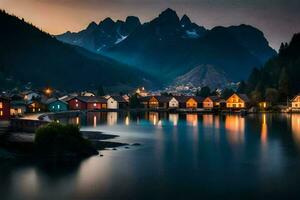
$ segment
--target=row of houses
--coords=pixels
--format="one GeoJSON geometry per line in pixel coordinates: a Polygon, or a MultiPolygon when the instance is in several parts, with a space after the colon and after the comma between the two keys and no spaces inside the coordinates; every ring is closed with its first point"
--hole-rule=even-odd
{"type": "Polygon", "coordinates": [[[21,116],[27,113],[50,112],[61,112],[71,110],[89,110],[112,109],[118,109],[127,108],[129,103],[127,99],[122,96],[107,96],[103,97],[95,96],[65,96],[60,98],[36,99],[27,100],[17,99],[13,98],[13,99],[5,97],[0,97],[0,120],[7,120],[14,116],[21,116]]]}
{"type": "Polygon", "coordinates": [[[244,94],[234,94],[226,100],[223,99],[218,96],[211,96],[204,98],[196,96],[161,96],[141,97],[140,101],[144,108],[148,108],[151,109],[155,108],[174,109],[180,108],[185,109],[194,109],[201,108],[210,110],[216,108],[242,109],[246,108],[249,104],[249,98],[244,94]]]}

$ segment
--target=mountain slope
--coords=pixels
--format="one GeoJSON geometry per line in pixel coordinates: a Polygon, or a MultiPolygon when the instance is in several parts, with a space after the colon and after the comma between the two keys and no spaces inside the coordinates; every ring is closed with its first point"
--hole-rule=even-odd
{"type": "Polygon", "coordinates": [[[300,81],[299,77],[300,71],[300,33],[296,33],[289,44],[282,44],[279,52],[278,56],[271,59],[260,69],[254,69],[249,77],[248,82],[248,92],[254,92],[252,96],[258,96],[262,98],[267,95],[267,89],[270,88],[277,90],[279,97],[282,102],[286,102],[287,98],[291,98],[300,92],[300,81]]]}
{"type": "Polygon", "coordinates": [[[125,65],[98,55],[96,60],[91,54],[89,57],[80,52],[72,46],[61,43],[51,36],[43,32],[31,25],[13,16],[8,15],[4,11],[0,11],[0,18],[1,29],[0,36],[0,74],[3,79],[12,78],[17,82],[24,83],[31,82],[36,86],[44,86],[49,85],[57,88],[70,89],[77,89],[91,87],[96,87],[99,85],[110,86],[115,85],[134,86],[139,85],[144,83],[143,79],[148,77],[144,74],[125,65]]]}
{"type": "Polygon", "coordinates": [[[226,76],[225,73],[217,69],[213,66],[209,65],[201,65],[192,69],[192,70],[185,74],[175,79],[173,83],[175,85],[192,85],[196,87],[200,87],[209,86],[213,89],[220,88],[224,88],[229,82],[229,81],[226,76]]]}
{"type": "MultiPolygon", "coordinates": [[[[269,45],[262,32],[252,26],[246,25],[223,27],[216,27],[210,30],[205,29],[205,28],[194,23],[185,15],[180,19],[175,11],[171,9],[166,9],[156,18],[146,23],[137,25],[127,36],[120,41],[109,45],[104,44],[106,48],[101,48],[103,43],[98,43],[93,47],[85,47],[87,49],[118,60],[133,66],[162,80],[166,83],[172,82],[175,78],[188,72],[194,68],[201,65],[206,65],[217,66],[218,70],[223,71],[231,81],[239,81],[246,78],[254,67],[260,67],[271,57],[277,54],[269,45]]],[[[58,38],[66,42],[73,44],[74,37],[61,38],[59,35],[58,38]]],[[[96,35],[91,38],[97,38],[96,35]]],[[[115,29],[111,29],[115,33],[115,29]]]]}

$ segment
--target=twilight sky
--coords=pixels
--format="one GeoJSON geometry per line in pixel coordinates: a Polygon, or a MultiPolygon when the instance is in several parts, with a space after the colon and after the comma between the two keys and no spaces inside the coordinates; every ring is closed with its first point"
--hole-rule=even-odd
{"type": "Polygon", "coordinates": [[[169,7],[177,11],[179,16],[186,14],[195,22],[208,28],[220,25],[224,26],[237,25],[243,23],[255,26],[264,32],[272,47],[277,49],[282,41],[289,41],[295,32],[300,32],[300,0],[0,0],[0,8],[5,10],[10,13],[21,17],[48,32],[52,34],[59,34],[69,30],[72,31],[78,31],[86,27],[92,21],[98,22],[106,17],[110,17],[115,20],[118,19],[124,19],[129,15],[133,15],[137,16],[144,22],[154,18],[162,11],[169,7]]]}

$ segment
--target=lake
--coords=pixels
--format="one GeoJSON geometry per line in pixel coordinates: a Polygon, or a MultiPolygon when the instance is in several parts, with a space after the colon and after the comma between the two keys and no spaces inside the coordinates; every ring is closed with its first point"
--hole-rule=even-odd
{"type": "Polygon", "coordinates": [[[250,198],[265,199],[300,198],[300,114],[255,114],[242,117],[238,115],[174,114],[152,112],[148,113],[135,113],[97,112],[71,118],[62,118],[57,120],[63,123],[81,124],[81,130],[96,130],[111,134],[116,134],[121,136],[111,141],[125,142],[131,144],[140,142],[141,146],[120,147],[115,150],[100,151],[103,157],[94,156],[77,163],[21,163],[9,161],[0,163],[0,199],[145,199],[243,199],[250,198]]]}

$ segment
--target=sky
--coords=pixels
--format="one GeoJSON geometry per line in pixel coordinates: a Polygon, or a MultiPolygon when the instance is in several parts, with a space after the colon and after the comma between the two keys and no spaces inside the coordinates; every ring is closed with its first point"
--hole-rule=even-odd
{"type": "Polygon", "coordinates": [[[85,28],[92,21],[99,23],[103,18],[110,17],[115,20],[119,19],[123,20],[130,15],[138,16],[143,23],[156,17],[161,12],[167,8],[175,9],[180,18],[184,14],[188,15],[192,21],[209,29],[216,26],[226,26],[244,24],[252,25],[263,31],[271,46],[277,50],[282,42],[289,42],[293,34],[300,31],[300,0],[0,0],[0,8],[20,17],[51,34],[59,34],[67,31],[76,32],[85,28]]]}

